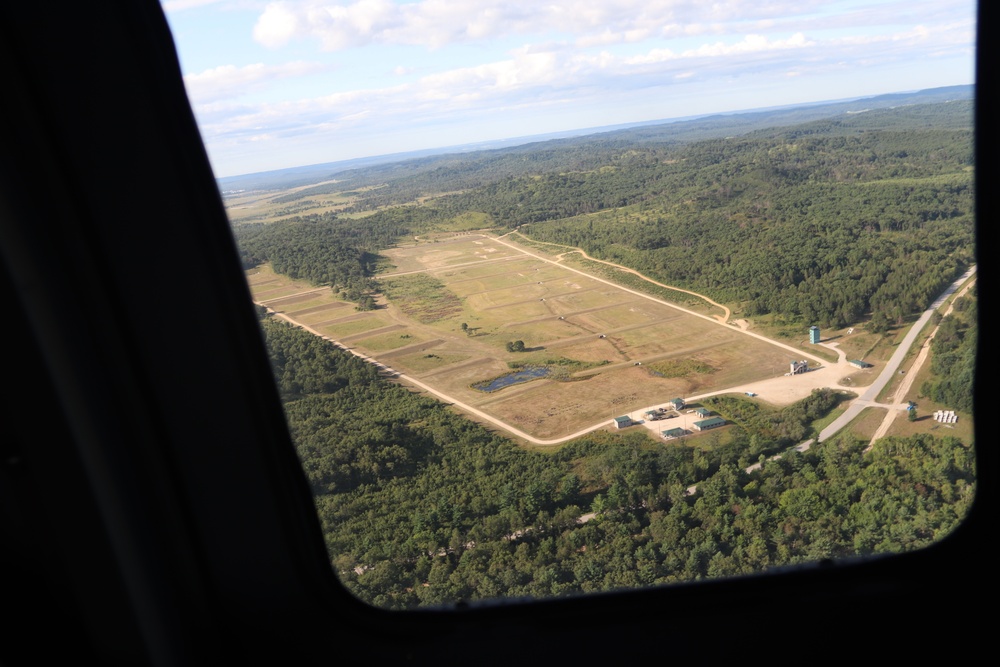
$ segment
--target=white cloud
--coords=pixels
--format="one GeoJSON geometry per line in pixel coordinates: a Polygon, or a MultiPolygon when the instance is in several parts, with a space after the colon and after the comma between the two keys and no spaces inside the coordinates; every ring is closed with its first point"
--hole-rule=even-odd
{"type": "Polygon", "coordinates": [[[752,34],[746,36],[739,42],[728,44],[721,42],[710,44],[705,44],[696,49],[690,49],[678,53],[668,49],[652,49],[648,53],[626,59],[625,63],[631,65],[640,65],[658,63],[681,59],[700,58],[722,58],[734,56],[744,56],[749,54],[792,49],[799,49],[815,46],[816,42],[808,39],[800,32],[785,40],[769,40],[766,36],[752,34]]]}
{"type": "Polygon", "coordinates": [[[436,97],[450,97],[453,92],[464,92],[473,88],[483,88],[490,90],[512,89],[551,84],[565,74],[554,53],[530,53],[519,55],[512,60],[485,64],[474,67],[457,69],[423,77],[420,82],[420,87],[428,95],[436,97]]]}
{"type": "MultiPolygon", "coordinates": [[[[809,73],[847,67],[849,62],[869,64],[881,60],[907,57],[915,43],[935,42],[935,32],[919,27],[902,32],[863,37],[879,47],[875,54],[857,48],[859,41],[843,38],[820,40],[798,33],[778,38],[752,33],[734,41],[712,41],[682,51],[656,47],[638,55],[625,57],[606,50],[593,52],[558,49],[549,50],[517,49],[509,59],[444,70],[421,77],[418,81],[388,87],[340,91],[304,100],[247,106],[200,105],[199,118],[212,120],[209,131],[229,132],[236,128],[268,128],[272,134],[303,131],[309,127],[347,127],[365,120],[382,122],[416,116],[441,118],[458,110],[467,113],[556,103],[561,100],[605,98],[610,95],[698,79],[704,81],[742,75],[752,71],[755,76],[801,77],[809,73]]],[[[314,72],[321,66],[309,63],[292,63],[281,66],[222,67],[186,77],[190,90],[204,91],[192,97],[203,102],[223,99],[228,92],[242,86],[264,85],[276,79],[314,72]]],[[[411,73],[412,68],[400,66],[393,71],[398,77],[411,73]]]]}
{"type": "Polygon", "coordinates": [[[194,74],[189,74],[184,77],[185,85],[189,94],[196,103],[207,103],[218,100],[235,97],[259,90],[276,80],[294,78],[329,70],[329,66],[318,63],[302,62],[292,62],[279,65],[266,65],[259,63],[238,67],[231,65],[224,65],[194,74]]]}
{"type": "Polygon", "coordinates": [[[288,7],[286,3],[272,3],[267,6],[255,25],[253,31],[253,39],[267,48],[278,48],[284,46],[296,33],[299,28],[299,16],[288,7]]]}
{"type": "MultiPolygon", "coordinates": [[[[880,72],[889,64],[949,58],[973,48],[975,21],[969,18],[970,0],[939,0],[954,12],[947,21],[926,19],[924,4],[900,0],[850,2],[720,0],[714,3],[686,0],[490,0],[456,2],[430,0],[401,4],[380,0],[283,0],[262,6],[252,34],[257,43],[272,49],[321,47],[342,61],[337,77],[316,77],[312,81],[329,88],[298,100],[264,102],[263,88],[279,93],[277,83],[333,67],[310,63],[216,67],[185,77],[206,141],[233,146],[264,140],[278,144],[291,136],[304,143],[313,135],[337,142],[369,140],[364,151],[385,151],[372,147],[383,137],[415,131],[407,128],[478,122],[510,124],[547,113],[565,123],[580,126],[575,114],[590,107],[606,109],[642,105],[652,117],[665,117],[685,94],[703,105],[708,97],[733,103],[735,87],[756,91],[794,79],[794,89],[822,90],[819,77],[835,74],[846,81],[852,71],[880,72]],[[417,46],[422,52],[391,47],[344,53],[347,48],[371,46],[417,46]],[[828,16],[831,7],[848,12],[828,16]],[[523,46],[511,50],[512,36],[523,46]]],[[[305,87],[288,85],[279,92],[304,95],[305,87]]],[[[448,142],[456,137],[444,130],[448,142]]]]}
{"type": "Polygon", "coordinates": [[[630,43],[644,39],[653,33],[676,34],[710,25],[717,31],[725,30],[724,26],[753,21],[758,23],[778,17],[801,16],[824,3],[814,0],[729,0],[707,3],[700,0],[529,0],[481,0],[477,2],[449,2],[445,0],[424,0],[413,3],[395,4],[386,0],[358,0],[354,2],[332,2],[328,0],[283,1],[269,4],[259,18],[253,37],[268,48],[283,46],[291,39],[317,38],[325,50],[335,51],[371,43],[398,44],[440,48],[448,44],[518,35],[540,35],[548,33],[572,33],[579,45],[630,43]]]}

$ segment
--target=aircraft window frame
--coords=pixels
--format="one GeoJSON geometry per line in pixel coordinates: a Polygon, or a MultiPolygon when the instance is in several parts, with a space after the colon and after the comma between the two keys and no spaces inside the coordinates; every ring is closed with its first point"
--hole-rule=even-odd
{"type": "MultiPolygon", "coordinates": [[[[6,562],[32,580],[12,583],[11,597],[31,619],[44,618],[44,607],[58,608],[59,623],[105,663],[197,664],[248,656],[302,662],[359,648],[368,656],[426,662],[448,656],[532,650],[531,658],[606,659],[652,655],[746,657],[746,647],[719,626],[741,613],[752,637],[767,630],[764,622],[801,613],[837,620],[881,606],[922,626],[912,610],[979,599],[989,563],[987,520],[995,508],[996,456],[980,436],[976,454],[980,483],[974,508],[955,534],[922,551],[851,563],[822,563],[781,573],[534,602],[502,601],[480,607],[387,613],[358,602],[340,586],[330,569],[309,493],[291,445],[217,190],[182,85],[170,37],[156,1],[67,8],[53,25],[37,7],[6,7],[1,53],[21,131],[7,138],[2,196],[5,293],[37,345],[38,382],[29,385],[55,409],[48,436],[69,436],[69,451],[32,443],[23,427],[17,430],[22,463],[6,463],[3,496],[37,506],[43,529],[6,562]],[[203,295],[182,307],[171,303],[176,278],[163,268],[194,247],[191,282],[203,295]],[[79,519],[95,536],[67,547],[54,535],[60,511],[79,519]],[[182,380],[201,388],[224,386],[229,393],[215,402],[176,391],[182,380]],[[62,470],[67,488],[51,488],[44,482],[46,465],[62,470]],[[116,63],[132,86],[100,79],[116,63]],[[136,210],[159,236],[152,244],[136,226],[136,210]],[[152,182],[166,192],[152,208],[144,197],[152,182]],[[596,626],[613,642],[584,637],[596,626]],[[187,327],[196,320],[205,328],[196,338],[187,327]],[[39,213],[39,182],[47,184],[39,213]]],[[[4,650],[18,659],[54,649],[34,645],[23,632],[4,650]]],[[[979,72],[983,72],[991,23],[981,2],[979,72]]],[[[814,634],[788,632],[781,639],[788,648],[816,648],[814,634]]],[[[941,615],[939,631],[967,630],[963,614],[941,615]]],[[[8,405],[8,414],[23,420],[33,403],[21,395],[8,405]]],[[[977,119],[984,119],[988,79],[978,80],[977,119]]],[[[977,201],[979,220],[993,212],[993,198],[983,191],[977,201]]],[[[980,296],[987,307],[995,285],[990,268],[981,268],[981,279],[992,287],[980,296]]],[[[977,159],[977,182],[986,184],[992,165],[977,159]]],[[[977,121],[978,147],[996,130],[977,121]]],[[[980,370],[994,353],[981,347],[980,370]]]]}

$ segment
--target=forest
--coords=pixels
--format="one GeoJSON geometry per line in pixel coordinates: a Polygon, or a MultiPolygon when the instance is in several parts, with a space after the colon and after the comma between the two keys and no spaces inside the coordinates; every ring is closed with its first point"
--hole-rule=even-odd
{"type": "Polygon", "coordinates": [[[933,378],[922,385],[921,393],[939,403],[953,406],[959,411],[971,412],[973,408],[974,385],[978,336],[978,308],[974,286],[971,298],[960,298],[955,303],[955,312],[940,321],[940,325],[931,345],[933,378]]]}
{"type": "Polygon", "coordinates": [[[444,158],[419,160],[369,171],[320,188],[356,194],[356,201],[343,211],[301,216],[278,222],[235,225],[234,231],[246,266],[270,260],[277,271],[331,285],[356,302],[379,292],[379,252],[401,239],[438,228],[463,215],[478,214],[499,233],[515,229],[530,238],[584,249],[591,255],[633,268],[660,282],[692,290],[732,305],[737,316],[769,316],[783,323],[839,328],[865,321],[873,332],[883,332],[920,310],[973,261],[974,235],[971,103],[960,101],[877,110],[725,137],[694,140],[675,129],[665,138],[651,129],[444,158]],[[390,179],[373,185],[378,176],[390,179]]]}
{"type": "MultiPolygon", "coordinates": [[[[343,584],[362,600],[387,609],[424,608],[495,598],[541,598],[764,572],[828,558],[853,558],[918,549],[944,537],[960,523],[975,496],[975,458],[971,442],[927,434],[881,438],[871,449],[846,431],[801,453],[788,448],[816,434],[816,424],[837,410],[843,394],[826,390],[779,410],[736,395],[704,401],[730,425],[692,440],[655,441],[643,433],[595,432],[551,451],[530,451],[438,402],[383,379],[372,365],[258,311],[290,430],[314,497],[333,566],[343,584]]],[[[496,233],[517,232],[530,239],[572,246],[728,304],[740,315],[832,327],[863,324],[880,333],[922,309],[974,259],[973,162],[970,103],[915,104],[767,125],[762,117],[700,122],[685,127],[650,127],[568,140],[370,167],[286,197],[289,203],[330,192],[351,193],[346,208],[271,222],[233,225],[245,267],[270,261],[277,272],[327,285],[365,309],[373,296],[396,288],[378,281],[386,261],[378,254],[401,239],[439,229],[472,212],[496,233]]],[[[932,344],[932,372],[921,388],[923,396],[971,412],[978,316],[975,294],[957,301],[932,344]]]]}
{"type": "Polygon", "coordinates": [[[866,443],[842,436],[800,453],[790,449],[774,460],[764,455],[811,433],[811,422],[835,407],[837,399],[825,391],[783,410],[769,411],[735,396],[718,399],[712,407],[737,423],[726,443],[711,433],[707,447],[654,443],[644,434],[595,433],[549,453],[529,451],[425,397],[380,378],[375,368],[310,334],[265,316],[262,325],[293,439],[312,489],[333,565],[343,584],[362,600],[387,609],[430,607],[499,597],[540,598],[756,573],[816,560],[900,552],[923,547],[947,535],[961,521],[974,497],[975,476],[973,447],[954,438],[923,435],[879,440],[872,451],[863,453],[866,443]],[[764,463],[757,471],[745,472],[751,462],[764,463]]]}

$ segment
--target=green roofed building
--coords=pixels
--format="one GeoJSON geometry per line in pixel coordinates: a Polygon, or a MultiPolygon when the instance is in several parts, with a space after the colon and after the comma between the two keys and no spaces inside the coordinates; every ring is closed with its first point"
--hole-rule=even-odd
{"type": "Polygon", "coordinates": [[[672,439],[676,438],[681,437],[687,434],[687,431],[683,428],[678,427],[662,431],[661,434],[665,439],[672,439]]]}
{"type": "Polygon", "coordinates": [[[632,425],[632,421],[630,417],[626,416],[619,417],[615,417],[613,421],[616,427],[617,428],[621,429],[632,425]]]}
{"type": "Polygon", "coordinates": [[[693,428],[699,431],[703,431],[722,426],[726,424],[726,420],[720,417],[713,417],[708,419],[697,421],[693,424],[693,428]]]}

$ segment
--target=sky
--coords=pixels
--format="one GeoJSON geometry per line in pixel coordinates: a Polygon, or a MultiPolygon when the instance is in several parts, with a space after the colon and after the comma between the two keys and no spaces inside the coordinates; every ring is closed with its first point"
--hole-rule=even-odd
{"type": "Polygon", "coordinates": [[[278,0],[160,0],[175,40],[188,95],[217,178],[385,154],[616,124],[683,117],[974,83],[976,0],[278,0]]]}

